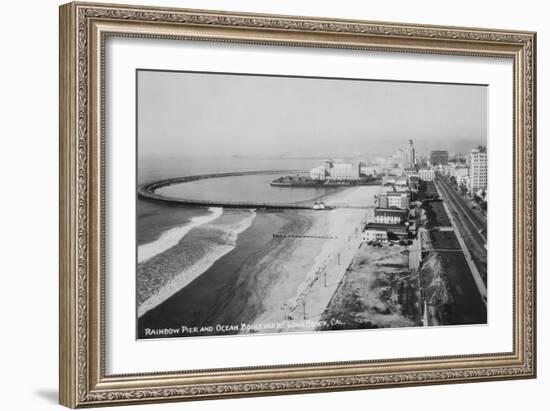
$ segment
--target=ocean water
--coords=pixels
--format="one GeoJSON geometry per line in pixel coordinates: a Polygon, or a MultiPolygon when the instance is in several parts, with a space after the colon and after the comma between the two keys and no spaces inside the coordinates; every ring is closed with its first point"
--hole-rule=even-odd
{"type": "MultiPolygon", "coordinates": [[[[137,260],[136,296],[138,317],[142,316],[148,311],[160,304],[204,273],[217,261],[225,255],[235,249],[239,235],[248,229],[256,217],[254,210],[225,210],[221,208],[189,207],[149,201],[138,198],[136,206],[137,260]]],[[[275,160],[219,159],[182,160],[177,159],[139,159],[137,185],[161,179],[207,173],[260,170],[303,169],[317,164],[318,160],[275,160]]],[[[221,200],[232,200],[240,197],[261,199],[265,196],[265,202],[284,196],[280,189],[270,190],[269,182],[276,176],[270,175],[260,175],[243,183],[231,184],[219,183],[220,179],[206,180],[208,184],[199,187],[193,184],[190,188],[197,197],[221,200]]],[[[314,190],[296,197],[297,201],[321,196],[325,192],[314,190]]],[[[287,196],[288,200],[292,201],[292,195],[287,196]]]]}
{"type": "MultiPolygon", "coordinates": [[[[256,299],[250,290],[257,290],[254,261],[277,246],[278,241],[272,237],[273,233],[287,230],[296,233],[307,229],[312,220],[311,212],[236,210],[208,207],[192,207],[138,199],[136,207],[137,261],[136,298],[140,330],[148,324],[153,328],[166,324],[178,324],[184,320],[189,324],[200,324],[210,320],[245,319],[261,308],[261,299],[256,299]],[[219,306],[222,300],[227,302],[223,308],[219,306]],[[246,279],[241,278],[246,273],[246,279]]],[[[273,187],[268,184],[278,175],[268,174],[252,175],[201,180],[162,188],[164,194],[183,198],[233,201],[240,200],[258,202],[296,203],[327,197],[350,188],[303,188],[273,187]]],[[[162,161],[140,161],[138,172],[138,184],[169,178],[200,174],[242,171],[293,170],[309,168],[319,164],[320,160],[268,160],[228,159],[174,160],[166,159],[162,161]]]]}
{"type": "Polygon", "coordinates": [[[192,200],[228,201],[233,202],[237,201],[259,203],[269,202],[281,204],[292,204],[308,202],[312,202],[342,189],[338,187],[319,188],[313,187],[279,187],[269,185],[273,180],[279,177],[284,174],[258,174],[238,176],[233,176],[199,180],[167,186],[157,189],[156,193],[169,197],[182,198],[192,200]]]}
{"type": "MultiPolygon", "coordinates": [[[[142,316],[146,312],[160,304],[193,281],[211,267],[216,261],[236,247],[238,236],[252,224],[256,214],[253,210],[229,210],[215,209],[210,211],[210,215],[192,218],[189,223],[167,230],[153,243],[149,243],[141,247],[152,245],[145,250],[155,249],[154,253],[149,253],[148,258],[138,263],[137,274],[137,290],[138,316],[142,316]]],[[[138,259],[140,255],[138,247],[138,259]]]]}
{"type": "MultiPolygon", "coordinates": [[[[153,328],[178,327],[182,325],[193,327],[216,324],[232,324],[242,322],[251,322],[264,311],[265,296],[278,284],[274,280],[279,271],[263,260],[268,256],[292,247],[293,239],[272,238],[272,232],[286,232],[301,233],[307,231],[311,225],[315,213],[299,210],[287,210],[285,211],[258,211],[254,217],[251,225],[236,236],[236,247],[223,255],[192,282],[180,289],[160,304],[146,311],[138,320],[138,338],[147,338],[144,329],[153,328]]],[[[189,243],[201,236],[200,230],[194,230],[186,236],[189,243]]]]}
{"type": "Polygon", "coordinates": [[[175,246],[193,229],[212,222],[220,217],[223,213],[223,209],[211,207],[207,209],[211,214],[191,217],[190,219],[175,227],[169,228],[164,231],[154,240],[144,244],[138,245],[138,249],[137,253],[138,263],[144,262],[166,251],[175,246]]]}

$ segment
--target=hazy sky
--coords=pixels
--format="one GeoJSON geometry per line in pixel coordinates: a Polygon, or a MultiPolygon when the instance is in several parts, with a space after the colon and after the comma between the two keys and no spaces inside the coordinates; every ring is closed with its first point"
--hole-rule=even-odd
{"type": "Polygon", "coordinates": [[[253,157],[361,156],[365,158],[389,154],[406,145],[409,138],[413,139],[418,153],[426,152],[432,149],[466,152],[476,145],[486,145],[487,123],[487,90],[485,86],[436,84],[353,80],[254,76],[148,71],[138,71],[138,141],[140,158],[165,157],[230,157],[234,155],[253,157]]]}

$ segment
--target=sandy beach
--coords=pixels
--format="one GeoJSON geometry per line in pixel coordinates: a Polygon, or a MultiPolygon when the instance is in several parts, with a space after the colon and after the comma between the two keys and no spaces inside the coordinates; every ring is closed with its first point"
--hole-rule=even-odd
{"type": "MultiPolygon", "coordinates": [[[[269,266],[274,283],[263,300],[264,310],[253,322],[252,329],[260,329],[266,324],[278,324],[275,329],[263,331],[283,332],[290,331],[311,331],[318,327],[321,316],[350,264],[361,243],[361,229],[363,224],[372,217],[373,209],[336,208],[332,210],[315,212],[313,216],[315,221],[305,235],[331,237],[326,239],[284,239],[282,245],[284,252],[275,255],[267,255],[261,266],[269,266]],[[292,245],[283,243],[286,241],[292,242],[292,245]]],[[[332,195],[324,200],[328,205],[345,204],[357,207],[371,207],[373,198],[378,188],[361,186],[332,195]]]]}
{"type": "MultiPolygon", "coordinates": [[[[323,199],[328,205],[347,204],[352,207],[319,211],[307,210],[287,210],[280,212],[257,211],[252,225],[238,236],[235,248],[219,259],[207,270],[183,288],[139,318],[138,331],[140,338],[147,338],[142,331],[147,328],[178,327],[198,328],[192,335],[224,335],[262,332],[267,333],[293,331],[312,331],[319,327],[321,317],[358,249],[361,242],[361,225],[372,216],[374,196],[379,187],[359,186],[332,193],[323,199]],[[289,237],[278,237],[273,234],[291,235],[289,237]]],[[[196,235],[191,231],[188,236],[196,235]]]]}

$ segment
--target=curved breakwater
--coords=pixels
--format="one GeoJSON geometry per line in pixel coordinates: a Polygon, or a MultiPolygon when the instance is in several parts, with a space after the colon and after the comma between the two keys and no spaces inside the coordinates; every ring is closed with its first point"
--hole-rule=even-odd
{"type": "Polygon", "coordinates": [[[268,171],[254,171],[236,172],[205,174],[166,179],[142,185],[137,188],[138,196],[142,198],[162,202],[193,206],[212,207],[220,207],[242,209],[311,209],[311,205],[300,203],[284,203],[270,202],[248,201],[237,201],[203,200],[168,196],[158,193],[157,190],[168,186],[201,180],[217,178],[233,177],[253,175],[263,175],[289,173],[304,173],[306,170],[272,170],[268,171]]]}

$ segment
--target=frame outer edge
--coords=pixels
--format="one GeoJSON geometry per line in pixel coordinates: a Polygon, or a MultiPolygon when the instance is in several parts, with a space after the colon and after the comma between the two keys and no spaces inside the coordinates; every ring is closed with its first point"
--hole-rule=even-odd
{"type": "MultiPolygon", "coordinates": [[[[536,282],[536,110],[536,33],[464,28],[453,28],[377,22],[352,22],[304,17],[292,17],[198,10],[153,8],[91,3],[71,3],[60,7],[60,87],[59,91],[60,207],[60,312],[60,399],[60,404],[73,408],[134,403],[191,400],[388,387],[527,378],[536,377],[536,282]],[[308,378],[276,381],[270,380],[235,383],[185,385],[177,387],[172,384],[158,387],[103,387],[95,385],[93,369],[94,337],[89,324],[97,320],[94,313],[93,292],[94,280],[90,281],[90,246],[94,246],[90,232],[94,228],[89,214],[93,205],[93,166],[90,162],[90,139],[96,129],[88,123],[95,107],[89,106],[93,79],[90,75],[90,28],[87,21],[98,18],[111,19],[117,23],[121,21],[147,23],[159,20],[198,27],[220,27],[224,29],[262,30],[271,28],[282,33],[294,32],[331,34],[339,33],[362,36],[392,35],[400,39],[417,37],[429,42],[442,40],[442,47],[450,47],[448,43],[482,43],[486,46],[497,43],[525,50],[526,44],[532,53],[522,64],[523,87],[520,101],[529,105],[521,110],[521,126],[528,117],[532,128],[522,130],[523,144],[527,143],[527,155],[521,150],[517,157],[525,161],[522,172],[531,171],[531,184],[524,185],[520,199],[527,209],[517,220],[527,223],[531,237],[525,231],[521,246],[531,245],[526,256],[528,264],[523,264],[524,274],[531,273],[532,288],[526,283],[521,295],[531,298],[532,306],[524,307],[531,316],[528,320],[522,315],[520,319],[526,326],[520,336],[522,354],[532,354],[526,359],[520,355],[520,364],[512,364],[508,367],[440,371],[430,369],[425,372],[390,374],[361,375],[342,378],[308,378]],[[161,11],[175,13],[158,17],[161,11]],[[529,204],[526,194],[532,195],[529,204]],[[386,28],[391,34],[380,32],[386,28]],[[526,72],[532,74],[525,79],[526,72]]],[[[286,39],[272,44],[286,44],[286,39]]]]}
{"type": "Polygon", "coordinates": [[[59,235],[60,239],[59,258],[59,404],[74,409],[77,405],[78,346],[77,299],[76,253],[75,255],[77,234],[76,205],[78,200],[76,186],[77,136],[75,124],[77,124],[76,111],[76,20],[75,5],[71,3],[59,6],[59,170],[59,235]]]}
{"type": "Polygon", "coordinates": [[[537,93],[537,79],[538,37],[536,32],[532,32],[532,54],[531,65],[532,77],[531,81],[532,93],[531,98],[532,110],[531,114],[532,122],[531,138],[532,150],[531,164],[532,168],[532,186],[531,190],[532,200],[532,246],[531,266],[532,272],[532,341],[531,339],[533,360],[532,365],[532,378],[537,378],[538,368],[538,348],[537,344],[538,314],[537,309],[538,305],[537,286],[537,183],[537,93]]]}

